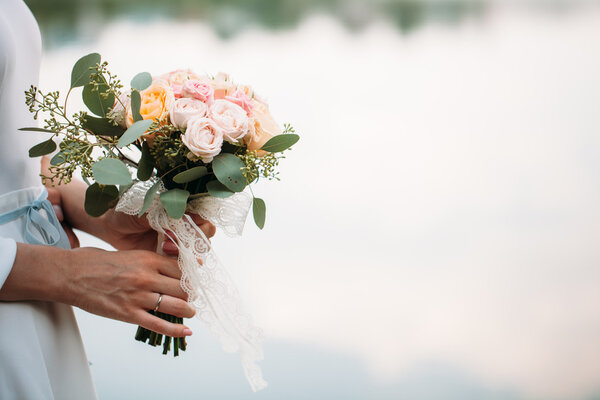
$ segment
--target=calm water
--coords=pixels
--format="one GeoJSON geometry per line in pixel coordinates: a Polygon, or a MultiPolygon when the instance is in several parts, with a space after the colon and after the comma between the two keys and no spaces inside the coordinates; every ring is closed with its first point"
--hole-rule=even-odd
{"type": "MultiPolygon", "coordinates": [[[[268,223],[261,233],[249,223],[243,239],[215,238],[215,246],[267,336],[263,366],[270,388],[255,395],[249,391],[235,355],[226,355],[195,320],[188,353],[174,360],[133,341],[134,327],[78,312],[79,321],[101,399],[225,398],[240,399],[589,399],[600,397],[600,211],[600,78],[600,10],[596,2],[583,2],[576,8],[517,8],[498,3],[448,3],[437,8],[426,3],[381,2],[382,7],[365,8],[365,2],[352,2],[358,22],[349,25],[343,3],[255,2],[184,2],[147,2],[154,10],[143,11],[139,2],[65,3],[69,10],[31,0],[47,36],[40,86],[54,89],[67,84],[72,63],[82,54],[98,50],[125,82],[144,69],[156,74],[184,66],[207,72],[228,71],[239,81],[250,83],[271,102],[275,117],[294,124],[303,139],[281,166],[281,182],[255,188],[267,200],[268,223]],[[389,12],[391,6],[413,7],[417,20],[405,9],[398,17],[389,12]],[[413,20],[410,30],[397,20],[413,20]],[[168,11],[158,17],[154,7],[168,11]]],[[[83,244],[104,246],[86,236],[83,244]]]]}

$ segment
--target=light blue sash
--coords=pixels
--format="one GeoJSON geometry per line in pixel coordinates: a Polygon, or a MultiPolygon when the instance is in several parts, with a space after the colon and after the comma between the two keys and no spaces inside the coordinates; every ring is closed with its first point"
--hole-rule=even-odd
{"type": "Polygon", "coordinates": [[[8,223],[24,217],[24,236],[25,242],[31,244],[56,246],[63,248],[70,249],[68,238],[56,216],[51,203],[47,199],[48,192],[44,189],[40,196],[29,204],[7,212],[0,215],[0,225],[8,223]]]}

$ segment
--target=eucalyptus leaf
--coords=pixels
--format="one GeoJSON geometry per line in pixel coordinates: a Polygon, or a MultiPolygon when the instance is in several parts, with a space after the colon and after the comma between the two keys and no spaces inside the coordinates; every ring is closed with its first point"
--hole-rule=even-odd
{"type": "Polygon", "coordinates": [[[92,170],[95,181],[100,184],[107,185],[127,185],[131,183],[132,179],[129,171],[123,162],[114,158],[105,158],[92,164],[92,170]]]}
{"type": "Polygon", "coordinates": [[[95,85],[91,83],[85,85],[82,92],[82,96],[84,103],[90,111],[99,116],[104,117],[109,113],[115,102],[115,98],[113,93],[109,92],[106,98],[101,95],[107,92],[109,88],[105,83],[99,83],[96,90],[94,90],[95,85]]]}
{"type": "Polygon", "coordinates": [[[293,134],[280,134],[270,139],[262,146],[260,150],[262,150],[273,153],[283,151],[287,149],[299,141],[299,135],[293,134]]]}
{"type": "Polygon", "coordinates": [[[117,144],[117,147],[123,147],[129,145],[135,141],[141,136],[149,129],[153,122],[152,120],[142,120],[135,122],[131,127],[130,126],[120,138],[117,144]]]}
{"type": "Polygon", "coordinates": [[[152,77],[150,73],[146,72],[142,72],[138,74],[131,80],[131,87],[136,90],[141,91],[145,89],[151,85],[152,81],[152,77]]]}
{"type": "Polygon", "coordinates": [[[118,201],[119,195],[119,191],[115,185],[102,185],[95,183],[90,185],[86,191],[84,205],[85,212],[94,217],[98,217],[102,215],[111,208],[115,206],[118,201]]]}
{"type": "Polygon", "coordinates": [[[177,174],[173,177],[173,181],[180,184],[191,182],[204,176],[207,174],[207,168],[203,166],[197,166],[177,174]]]}
{"type": "Polygon", "coordinates": [[[75,64],[72,70],[71,79],[71,88],[79,87],[86,85],[90,82],[91,69],[101,62],[101,58],[100,54],[96,53],[91,53],[79,59],[75,64]]]}
{"type": "Polygon", "coordinates": [[[29,157],[37,157],[49,154],[56,150],[57,146],[55,142],[51,139],[50,139],[36,145],[29,149],[29,157]]]}
{"type": "Polygon", "coordinates": [[[245,166],[243,162],[235,155],[225,153],[227,154],[220,154],[213,159],[212,163],[213,171],[218,180],[230,190],[234,192],[241,192],[246,187],[247,183],[246,178],[242,175],[242,170],[245,166]]]}
{"type": "Polygon", "coordinates": [[[158,190],[161,182],[159,179],[155,184],[148,189],[145,195],[143,205],[139,213],[138,212],[138,217],[142,217],[143,214],[148,210],[151,205],[158,190]]]}
{"type": "Polygon", "coordinates": [[[36,127],[23,127],[25,128],[20,128],[17,130],[24,131],[36,132],[53,133],[51,134],[57,133],[53,131],[48,129],[36,127]]]}
{"type": "Polygon", "coordinates": [[[185,212],[188,198],[189,198],[190,194],[187,190],[177,189],[172,189],[168,191],[161,193],[160,200],[168,214],[171,218],[178,219],[182,217],[185,212]]]}
{"type": "Polygon", "coordinates": [[[140,160],[138,164],[137,177],[139,180],[144,181],[148,180],[152,175],[154,168],[154,159],[150,151],[148,143],[145,140],[142,145],[142,155],[140,160]]]}
{"type": "Polygon", "coordinates": [[[135,122],[142,120],[142,117],[140,113],[141,99],[139,91],[133,90],[130,97],[131,101],[131,108],[133,120],[135,122]]]}
{"type": "Polygon", "coordinates": [[[255,197],[253,200],[253,216],[255,223],[261,230],[264,228],[266,217],[266,206],[264,200],[260,198],[255,197]]]}
{"type": "Polygon", "coordinates": [[[87,129],[96,135],[105,136],[118,137],[122,136],[125,130],[121,126],[117,126],[113,125],[111,121],[106,118],[99,118],[87,115],[84,123],[82,123],[83,128],[87,129]]]}
{"type": "Polygon", "coordinates": [[[50,165],[55,166],[59,165],[65,162],[65,156],[63,152],[58,152],[52,157],[50,161],[50,165]]]}
{"type": "Polygon", "coordinates": [[[234,193],[217,180],[212,180],[214,181],[209,181],[206,185],[207,190],[209,194],[213,197],[220,198],[226,198],[232,196],[234,193]]]}

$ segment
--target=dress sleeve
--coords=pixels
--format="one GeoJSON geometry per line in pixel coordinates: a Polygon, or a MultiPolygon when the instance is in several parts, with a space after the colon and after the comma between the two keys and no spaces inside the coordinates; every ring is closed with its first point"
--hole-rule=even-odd
{"type": "Polygon", "coordinates": [[[15,239],[0,237],[0,254],[2,255],[0,258],[0,289],[2,288],[7,278],[10,273],[13,266],[16,255],[17,247],[15,239]]]}

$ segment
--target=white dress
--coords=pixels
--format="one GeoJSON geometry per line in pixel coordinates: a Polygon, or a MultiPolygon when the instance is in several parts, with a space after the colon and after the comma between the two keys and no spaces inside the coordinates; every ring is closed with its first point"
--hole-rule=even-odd
{"type": "MultiPolygon", "coordinates": [[[[38,125],[30,115],[24,102],[24,92],[31,85],[37,85],[41,55],[41,42],[39,30],[32,14],[22,0],[0,0],[0,221],[0,289],[11,271],[16,253],[16,241],[22,242],[50,244],[68,248],[68,239],[58,223],[48,202],[44,201],[45,189],[41,187],[39,175],[40,166],[39,159],[27,159],[27,149],[42,139],[35,133],[17,131],[21,127],[38,125]]],[[[83,400],[96,398],[88,363],[72,308],[64,303],[33,302],[0,302],[0,400],[23,399],[72,399],[83,400]]]]}

